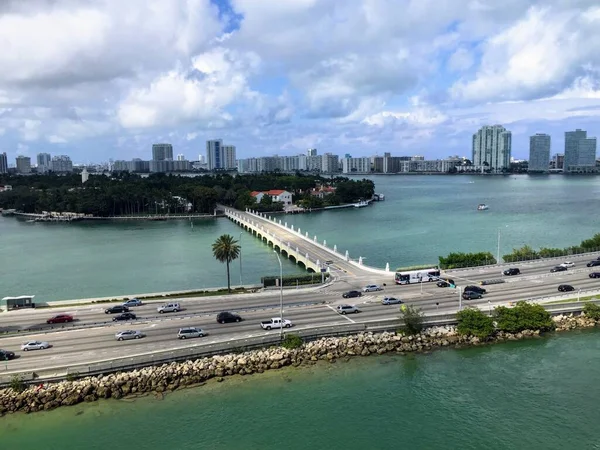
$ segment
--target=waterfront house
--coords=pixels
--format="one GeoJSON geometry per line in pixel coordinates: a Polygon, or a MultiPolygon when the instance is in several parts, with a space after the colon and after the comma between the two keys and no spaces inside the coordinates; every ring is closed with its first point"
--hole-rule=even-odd
{"type": "Polygon", "coordinates": [[[270,190],[268,191],[255,191],[251,192],[251,196],[255,198],[257,203],[260,202],[264,195],[268,195],[272,198],[273,202],[281,202],[285,206],[292,205],[292,193],[284,190],[270,190]]]}
{"type": "Polygon", "coordinates": [[[323,198],[328,195],[335,194],[336,189],[334,187],[322,185],[311,190],[310,193],[311,195],[319,198],[323,198]]]}

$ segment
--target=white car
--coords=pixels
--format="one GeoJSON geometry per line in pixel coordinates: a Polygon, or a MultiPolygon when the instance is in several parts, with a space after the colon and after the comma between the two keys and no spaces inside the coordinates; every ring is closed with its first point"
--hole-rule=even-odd
{"type": "Polygon", "coordinates": [[[157,312],[159,313],[176,312],[181,311],[181,307],[180,307],[179,303],[169,303],[162,305],[157,308],[157,312]]]}
{"type": "Polygon", "coordinates": [[[21,350],[25,351],[34,350],[46,349],[50,347],[50,345],[48,342],[40,341],[29,341],[21,345],[21,350]]]}
{"type": "Polygon", "coordinates": [[[384,289],[381,286],[373,284],[369,285],[368,285],[363,288],[363,292],[367,292],[380,291],[384,289]]]}
{"type": "Polygon", "coordinates": [[[145,336],[142,332],[135,330],[124,330],[126,331],[122,331],[115,334],[115,339],[119,341],[134,339],[139,339],[145,336]]]}
{"type": "Polygon", "coordinates": [[[575,264],[574,263],[569,261],[566,261],[559,265],[562,267],[564,267],[569,268],[574,267],[575,264]]]}

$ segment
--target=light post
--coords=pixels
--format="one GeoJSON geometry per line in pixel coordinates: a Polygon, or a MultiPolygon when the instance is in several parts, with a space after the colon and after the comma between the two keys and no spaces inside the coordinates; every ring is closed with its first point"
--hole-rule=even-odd
{"type": "Polygon", "coordinates": [[[492,309],[491,302],[489,299],[488,302],[490,317],[492,314],[492,309]]]}
{"type": "Polygon", "coordinates": [[[502,229],[498,228],[498,232],[497,249],[497,263],[499,266],[500,262],[500,246],[501,230],[502,229]]]}
{"type": "Polygon", "coordinates": [[[282,263],[279,255],[276,250],[273,250],[277,257],[280,267],[280,337],[282,340],[283,336],[283,280],[282,263]]]}
{"type": "Polygon", "coordinates": [[[459,311],[463,310],[462,309],[462,288],[460,287],[458,287],[459,297],[459,311]]]}
{"type": "Polygon", "coordinates": [[[581,288],[579,288],[578,291],[578,300],[577,300],[579,304],[580,300],[581,288]]]}
{"type": "Polygon", "coordinates": [[[240,273],[240,287],[244,286],[243,285],[242,272],[242,254],[241,241],[243,232],[240,232],[240,253],[239,257],[240,273]]]}

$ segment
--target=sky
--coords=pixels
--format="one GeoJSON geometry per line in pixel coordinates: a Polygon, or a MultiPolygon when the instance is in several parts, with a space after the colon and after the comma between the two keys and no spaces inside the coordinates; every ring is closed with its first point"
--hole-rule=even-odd
{"type": "Polygon", "coordinates": [[[205,152],[206,139],[220,139],[237,147],[237,158],[305,153],[307,147],[343,155],[422,155],[429,159],[470,155],[472,134],[482,125],[502,124],[513,133],[513,157],[528,158],[529,135],[546,132],[552,136],[552,153],[564,152],[564,132],[583,127],[591,137],[600,135],[600,4],[593,0],[283,0],[1,0],[0,11],[0,152],[6,151],[12,164],[18,154],[34,157],[39,152],[70,155],[76,164],[135,158],[151,159],[151,143],[167,142],[192,161],[205,152]]]}

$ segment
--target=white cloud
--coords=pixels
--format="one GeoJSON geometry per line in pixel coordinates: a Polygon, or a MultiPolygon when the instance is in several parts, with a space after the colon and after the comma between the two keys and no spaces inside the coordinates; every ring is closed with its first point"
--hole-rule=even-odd
{"type": "Polygon", "coordinates": [[[474,58],[471,52],[464,48],[459,48],[450,56],[448,63],[449,68],[453,71],[460,72],[470,69],[474,63],[474,58]]]}

